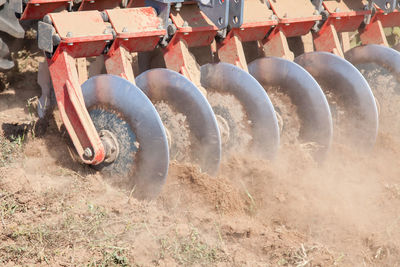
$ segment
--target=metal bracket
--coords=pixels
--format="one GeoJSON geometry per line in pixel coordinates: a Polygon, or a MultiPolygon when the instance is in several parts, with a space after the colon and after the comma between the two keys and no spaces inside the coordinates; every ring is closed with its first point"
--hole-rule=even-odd
{"type": "MultiPolygon", "coordinates": [[[[236,4],[235,1],[227,0],[195,0],[198,4],[200,9],[214,24],[214,25],[220,29],[226,28],[229,24],[233,27],[239,27],[238,24],[242,22],[243,6],[243,0],[238,0],[236,4]],[[234,6],[232,11],[230,9],[230,5],[234,6]],[[231,17],[237,22],[235,24],[231,18],[231,17]]],[[[165,17],[161,14],[168,9],[168,15],[172,3],[179,4],[183,2],[192,2],[189,0],[146,0],[146,6],[151,6],[156,9],[158,14],[164,18],[165,17]]],[[[167,23],[164,24],[167,25],[167,23]]]]}
{"type": "Polygon", "coordinates": [[[229,26],[232,28],[238,28],[242,25],[243,21],[243,16],[244,10],[243,12],[244,6],[244,0],[237,0],[235,1],[230,1],[229,8],[229,26]]]}
{"type": "MultiPolygon", "coordinates": [[[[230,3],[234,2],[235,1],[225,0],[198,0],[199,7],[201,11],[205,13],[208,18],[214,23],[214,25],[220,29],[225,28],[229,25],[231,24],[230,17],[230,6],[229,8],[230,3]]],[[[239,20],[238,15],[241,17],[240,15],[235,12],[232,15],[237,17],[239,20]]],[[[239,3],[243,1],[239,0],[239,3]]]]}
{"type": "Polygon", "coordinates": [[[56,32],[55,28],[51,25],[47,23],[40,21],[38,23],[38,45],[39,49],[44,50],[44,51],[49,53],[53,53],[54,44],[53,43],[53,36],[56,32]]]}
{"type": "Polygon", "coordinates": [[[374,3],[381,9],[386,13],[388,13],[393,12],[396,8],[399,9],[400,9],[400,1],[398,0],[369,0],[370,3],[371,1],[374,3]]]}
{"type": "Polygon", "coordinates": [[[149,6],[154,8],[155,9],[157,13],[159,18],[161,18],[164,28],[167,28],[168,24],[169,24],[168,21],[170,13],[171,7],[171,3],[175,3],[180,1],[162,0],[145,0],[145,6],[149,6]]]}

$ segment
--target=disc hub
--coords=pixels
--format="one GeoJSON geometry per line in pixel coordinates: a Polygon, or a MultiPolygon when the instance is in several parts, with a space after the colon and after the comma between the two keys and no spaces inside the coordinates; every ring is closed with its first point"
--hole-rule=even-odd
{"type": "Polygon", "coordinates": [[[107,130],[102,130],[99,132],[99,136],[104,146],[105,151],[106,153],[104,162],[109,163],[110,163],[114,162],[117,158],[119,154],[119,145],[117,139],[113,133],[107,130]]]}

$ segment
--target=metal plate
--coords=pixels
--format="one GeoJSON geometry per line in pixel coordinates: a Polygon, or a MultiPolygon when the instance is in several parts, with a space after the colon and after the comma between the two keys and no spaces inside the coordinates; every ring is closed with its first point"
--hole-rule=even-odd
{"type": "Polygon", "coordinates": [[[229,7],[231,0],[202,0],[198,2],[199,4],[200,10],[205,13],[208,18],[212,21],[214,25],[220,29],[225,28],[229,25],[229,7]]]}
{"type": "Polygon", "coordinates": [[[106,31],[107,27],[100,14],[100,12],[96,11],[82,11],[80,12],[72,12],[52,13],[51,17],[53,24],[61,38],[69,42],[76,41],[80,39],[89,38],[94,41],[101,39],[101,40],[112,39],[112,34],[108,31],[106,31]]]}
{"type": "Polygon", "coordinates": [[[290,97],[293,104],[297,106],[298,115],[302,122],[300,133],[300,140],[306,142],[313,142],[317,143],[319,148],[314,155],[317,160],[322,160],[326,155],[331,145],[333,129],[332,128],[332,119],[329,106],[326,97],[318,84],[312,76],[304,69],[299,65],[291,61],[280,58],[271,57],[258,59],[248,65],[249,73],[259,81],[266,89],[270,87],[279,87],[281,91],[290,97]]]}
{"type": "Polygon", "coordinates": [[[261,1],[257,0],[247,0],[244,2],[243,13],[243,23],[247,24],[248,23],[264,23],[271,20],[271,16],[273,15],[273,11],[268,8],[267,4],[261,1]]]}
{"type": "Polygon", "coordinates": [[[356,11],[364,11],[364,6],[369,3],[367,2],[369,1],[363,1],[345,0],[339,1],[333,0],[335,1],[323,1],[323,4],[326,9],[329,13],[353,12],[356,11]]]}
{"type": "Polygon", "coordinates": [[[128,38],[131,36],[146,36],[150,34],[159,36],[160,35],[164,35],[166,31],[163,26],[161,19],[157,17],[156,11],[151,7],[146,7],[142,8],[115,9],[106,11],[108,15],[110,21],[119,38],[128,38]]]}
{"type": "Polygon", "coordinates": [[[221,93],[234,95],[242,105],[246,113],[248,120],[252,121],[252,145],[251,150],[264,157],[271,160],[275,156],[279,146],[279,130],[278,123],[274,108],[268,96],[262,86],[250,74],[239,68],[233,65],[225,63],[219,63],[215,64],[206,64],[201,67],[201,85],[208,90],[214,90],[221,93]]]}
{"type": "Polygon", "coordinates": [[[381,9],[385,12],[388,13],[393,12],[396,8],[400,8],[399,4],[400,2],[400,1],[396,0],[373,0],[374,3],[381,9]]]}
{"type": "Polygon", "coordinates": [[[295,2],[292,0],[267,0],[270,4],[272,9],[278,17],[280,19],[299,19],[303,18],[314,17],[315,8],[310,0],[296,0],[295,2]]]}
{"type": "Polygon", "coordinates": [[[210,29],[212,30],[217,29],[218,26],[214,24],[210,18],[208,18],[204,12],[200,11],[197,5],[183,5],[179,12],[172,8],[171,18],[178,29],[183,28],[195,28],[210,29]]]}
{"type": "Polygon", "coordinates": [[[136,85],[154,102],[162,101],[167,103],[172,106],[176,111],[185,115],[191,132],[198,144],[195,148],[195,153],[202,171],[207,172],[213,175],[218,171],[221,155],[221,142],[219,130],[215,116],[211,107],[207,100],[197,87],[189,80],[179,73],[166,69],[153,69],[143,73],[136,78],[136,85]]]}
{"type": "MultiPolygon", "coordinates": [[[[121,113],[133,131],[139,143],[139,150],[136,155],[136,162],[129,165],[130,172],[126,173],[135,189],[135,194],[139,197],[151,198],[156,196],[161,190],[167,175],[169,160],[168,148],[166,134],[160,118],[151,102],[141,90],[125,79],[112,75],[99,75],[91,78],[82,85],[82,90],[86,106],[89,110],[93,105],[102,105],[109,106],[121,113]]],[[[127,144],[119,144],[122,146],[127,144]]]]}
{"type": "Polygon", "coordinates": [[[359,71],[350,63],[342,58],[330,53],[324,52],[314,52],[300,55],[294,61],[303,67],[314,77],[324,91],[328,90],[333,93],[344,108],[346,113],[346,117],[351,124],[351,132],[346,132],[346,141],[350,141],[353,146],[361,150],[366,150],[371,149],[374,145],[376,140],[378,129],[378,112],[374,96],[367,82],[359,71]]]}
{"type": "Polygon", "coordinates": [[[345,55],[346,59],[354,65],[367,64],[372,63],[377,64],[387,69],[395,75],[400,82],[400,53],[393,49],[385,46],[372,44],[370,45],[356,47],[348,51],[345,55]]]}

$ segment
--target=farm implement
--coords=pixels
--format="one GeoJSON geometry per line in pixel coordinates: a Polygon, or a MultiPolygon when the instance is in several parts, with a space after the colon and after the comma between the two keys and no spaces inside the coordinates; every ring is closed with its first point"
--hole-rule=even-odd
{"type": "MultiPolygon", "coordinates": [[[[156,0],[135,1],[93,0],[83,1],[47,0],[13,1],[3,2],[4,22],[16,13],[21,20],[38,20],[38,45],[46,54],[47,63],[40,68],[38,81],[42,88],[39,111],[42,116],[50,109],[54,97],[68,133],[81,160],[114,177],[116,182],[127,183],[135,187],[136,196],[150,198],[159,193],[166,178],[170,159],[197,164],[203,171],[212,175],[217,172],[221,160],[237,152],[252,153],[262,158],[273,159],[279,151],[281,137],[291,129],[286,117],[295,115],[299,118],[298,140],[311,146],[311,153],[319,162],[327,155],[333,141],[346,143],[361,151],[367,151],[374,146],[378,131],[379,99],[374,97],[376,76],[384,73],[396,80],[400,78],[400,44],[391,49],[384,33],[384,27],[400,26],[400,1],[390,1],[230,0],[200,0],[196,1],[156,0]],[[361,45],[350,48],[350,35],[358,35],[361,45]],[[295,107],[285,115],[285,103],[295,107]],[[279,96],[283,96],[288,99],[278,106],[279,96]]],[[[0,29],[16,37],[21,37],[21,30],[12,19],[12,27],[0,29]]]]}

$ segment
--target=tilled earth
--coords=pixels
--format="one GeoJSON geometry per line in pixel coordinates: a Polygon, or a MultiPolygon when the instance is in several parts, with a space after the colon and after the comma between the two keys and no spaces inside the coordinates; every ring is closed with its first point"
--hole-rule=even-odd
{"type": "Polygon", "coordinates": [[[301,145],[286,146],[274,162],[256,159],[249,155],[235,155],[223,164],[218,177],[211,177],[198,171],[196,166],[172,163],[166,186],[158,198],[149,202],[141,202],[132,197],[131,192],[115,188],[106,183],[101,174],[72,160],[65,131],[61,130],[57,110],[50,120],[46,133],[37,134],[33,131],[36,118],[33,98],[41,93],[36,83],[37,62],[44,58],[32,48],[35,42],[29,42],[12,56],[18,63],[16,69],[2,75],[3,88],[0,93],[0,266],[22,265],[65,266],[170,266],[178,265],[263,266],[394,266],[400,265],[400,169],[399,164],[400,134],[392,131],[380,134],[375,149],[368,154],[360,154],[344,146],[336,144],[324,164],[318,165],[301,145]]]}

